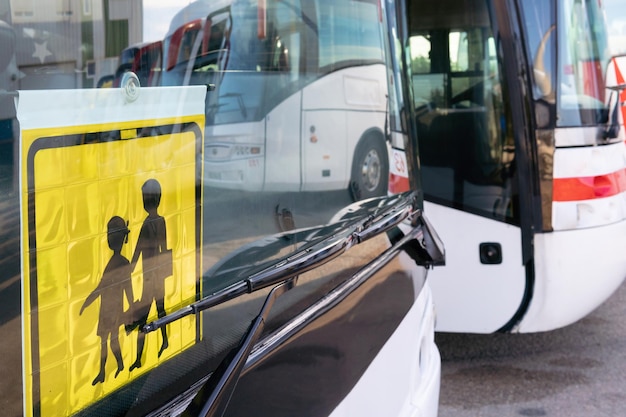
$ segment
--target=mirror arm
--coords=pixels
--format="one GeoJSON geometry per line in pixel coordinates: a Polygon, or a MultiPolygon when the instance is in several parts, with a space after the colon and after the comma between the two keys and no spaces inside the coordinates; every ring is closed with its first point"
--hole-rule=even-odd
{"type": "Polygon", "coordinates": [[[616,91],[617,95],[617,99],[611,111],[610,120],[608,125],[603,133],[603,139],[610,139],[617,138],[619,133],[620,128],[618,115],[621,104],[620,99],[621,92],[626,89],[626,84],[621,84],[613,86],[607,86],[606,88],[612,91],[611,98],[616,91]]]}

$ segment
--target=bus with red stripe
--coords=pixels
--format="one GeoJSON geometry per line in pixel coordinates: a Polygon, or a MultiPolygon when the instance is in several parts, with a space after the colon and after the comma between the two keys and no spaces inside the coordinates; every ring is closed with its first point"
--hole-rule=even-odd
{"type": "MultiPolygon", "coordinates": [[[[562,327],[583,318],[609,298],[626,278],[626,151],[623,125],[626,96],[624,82],[626,58],[610,56],[603,5],[600,0],[514,0],[506,2],[483,0],[475,2],[415,0],[409,4],[408,19],[414,118],[407,121],[417,132],[426,211],[446,244],[446,265],[432,270],[431,284],[438,313],[437,331],[480,333],[546,331],[562,327]]],[[[389,193],[403,192],[413,180],[405,169],[416,157],[406,152],[403,143],[394,140],[391,153],[389,193]]]]}

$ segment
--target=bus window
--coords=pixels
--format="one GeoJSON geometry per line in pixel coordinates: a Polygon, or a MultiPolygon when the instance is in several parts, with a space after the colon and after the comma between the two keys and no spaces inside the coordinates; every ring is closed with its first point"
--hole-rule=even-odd
{"type": "Polygon", "coordinates": [[[514,193],[513,139],[507,120],[506,100],[495,42],[489,26],[489,16],[486,8],[480,6],[464,25],[457,20],[445,25],[445,14],[441,15],[438,25],[425,32],[421,26],[410,39],[413,84],[420,155],[423,169],[424,185],[427,198],[452,207],[456,207],[488,217],[517,223],[514,193]]]}
{"type": "Polygon", "coordinates": [[[580,0],[560,1],[555,11],[554,6],[546,2],[536,1],[523,2],[522,9],[525,17],[524,21],[527,28],[527,45],[533,58],[533,71],[535,87],[535,96],[557,104],[556,126],[567,127],[591,126],[608,122],[608,108],[605,102],[604,73],[606,64],[609,60],[608,40],[603,13],[597,1],[580,0]],[[555,12],[557,17],[558,34],[553,24],[555,12]],[[558,38],[558,54],[553,53],[558,38]],[[559,71],[555,70],[557,61],[559,71]]]}
{"type": "Polygon", "coordinates": [[[382,62],[384,58],[383,53],[383,48],[379,25],[374,24],[378,19],[378,10],[369,2],[354,2],[351,9],[339,7],[330,0],[319,2],[327,6],[319,9],[318,21],[320,34],[319,41],[319,73],[327,73],[347,66],[360,65],[370,62],[382,62]]]}

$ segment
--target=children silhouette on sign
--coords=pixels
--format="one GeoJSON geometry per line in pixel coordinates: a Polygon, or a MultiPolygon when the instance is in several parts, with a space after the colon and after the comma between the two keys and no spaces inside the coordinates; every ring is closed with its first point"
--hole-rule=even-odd
{"type": "Polygon", "coordinates": [[[114,252],[106,266],[98,286],[88,295],[80,309],[80,314],[99,297],[101,298],[97,333],[101,340],[101,352],[100,371],[91,384],[104,383],[105,373],[105,366],[108,352],[107,342],[110,338],[110,347],[117,361],[117,369],[115,377],[124,369],[123,361],[119,341],[119,328],[123,321],[122,319],[124,306],[122,301],[125,293],[129,304],[133,303],[130,262],[121,253],[122,246],[126,242],[129,231],[126,223],[120,216],[113,216],[107,224],[107,239],[109,248],[114,252]]]}
{"type": "MultiPolygon", "coordinates": [[[[135,250],[131,262],[131,270],[134,270],[141,254],[143,277],[143,291],[139,301],[134,305],[135,315],[135,321],[131,324],[126,326],[126,331],[130,332],[134,328],[139,327],[137,339],[137,356],[135,362],[130,366],[130,371],[140,367],[145,340],[145,335],[141,328],[147,323],[149,312],[154,301],[156,305],[159,319],[166,315],[164,303],[165,293],[165,278],[172,276],[172,252],[166,248],[167,243],[165,219],[157,213],[161,198],[161,187],[158,181],[154,179],[149,179],[142,186],[143,201],[144,209],[148,214],[142,225],[135,250]]],[[[166,328],[161,327],[162,344],[158,353],[159,358],[169,344],[166,328]]]]}

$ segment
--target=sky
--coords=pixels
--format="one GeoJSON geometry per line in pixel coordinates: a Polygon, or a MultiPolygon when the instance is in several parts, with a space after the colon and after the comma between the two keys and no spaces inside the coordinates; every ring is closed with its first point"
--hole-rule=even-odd
{"type": "Polygon", "coordinates": [[[602,0],[602,4],[604,7],[606,14],[609,38],[609,45],[613,54],[620,53],[626,53],[626,8],[623,0],[602,0]]]}
{"type": "Polygon", "coordinates": [[[191,2],[190,0],[143,0],[143,10],[144,16],[143,35],[144,41],[154,41],[163,39],[169,28],[170,21],[175,13],[191,2]]]}

